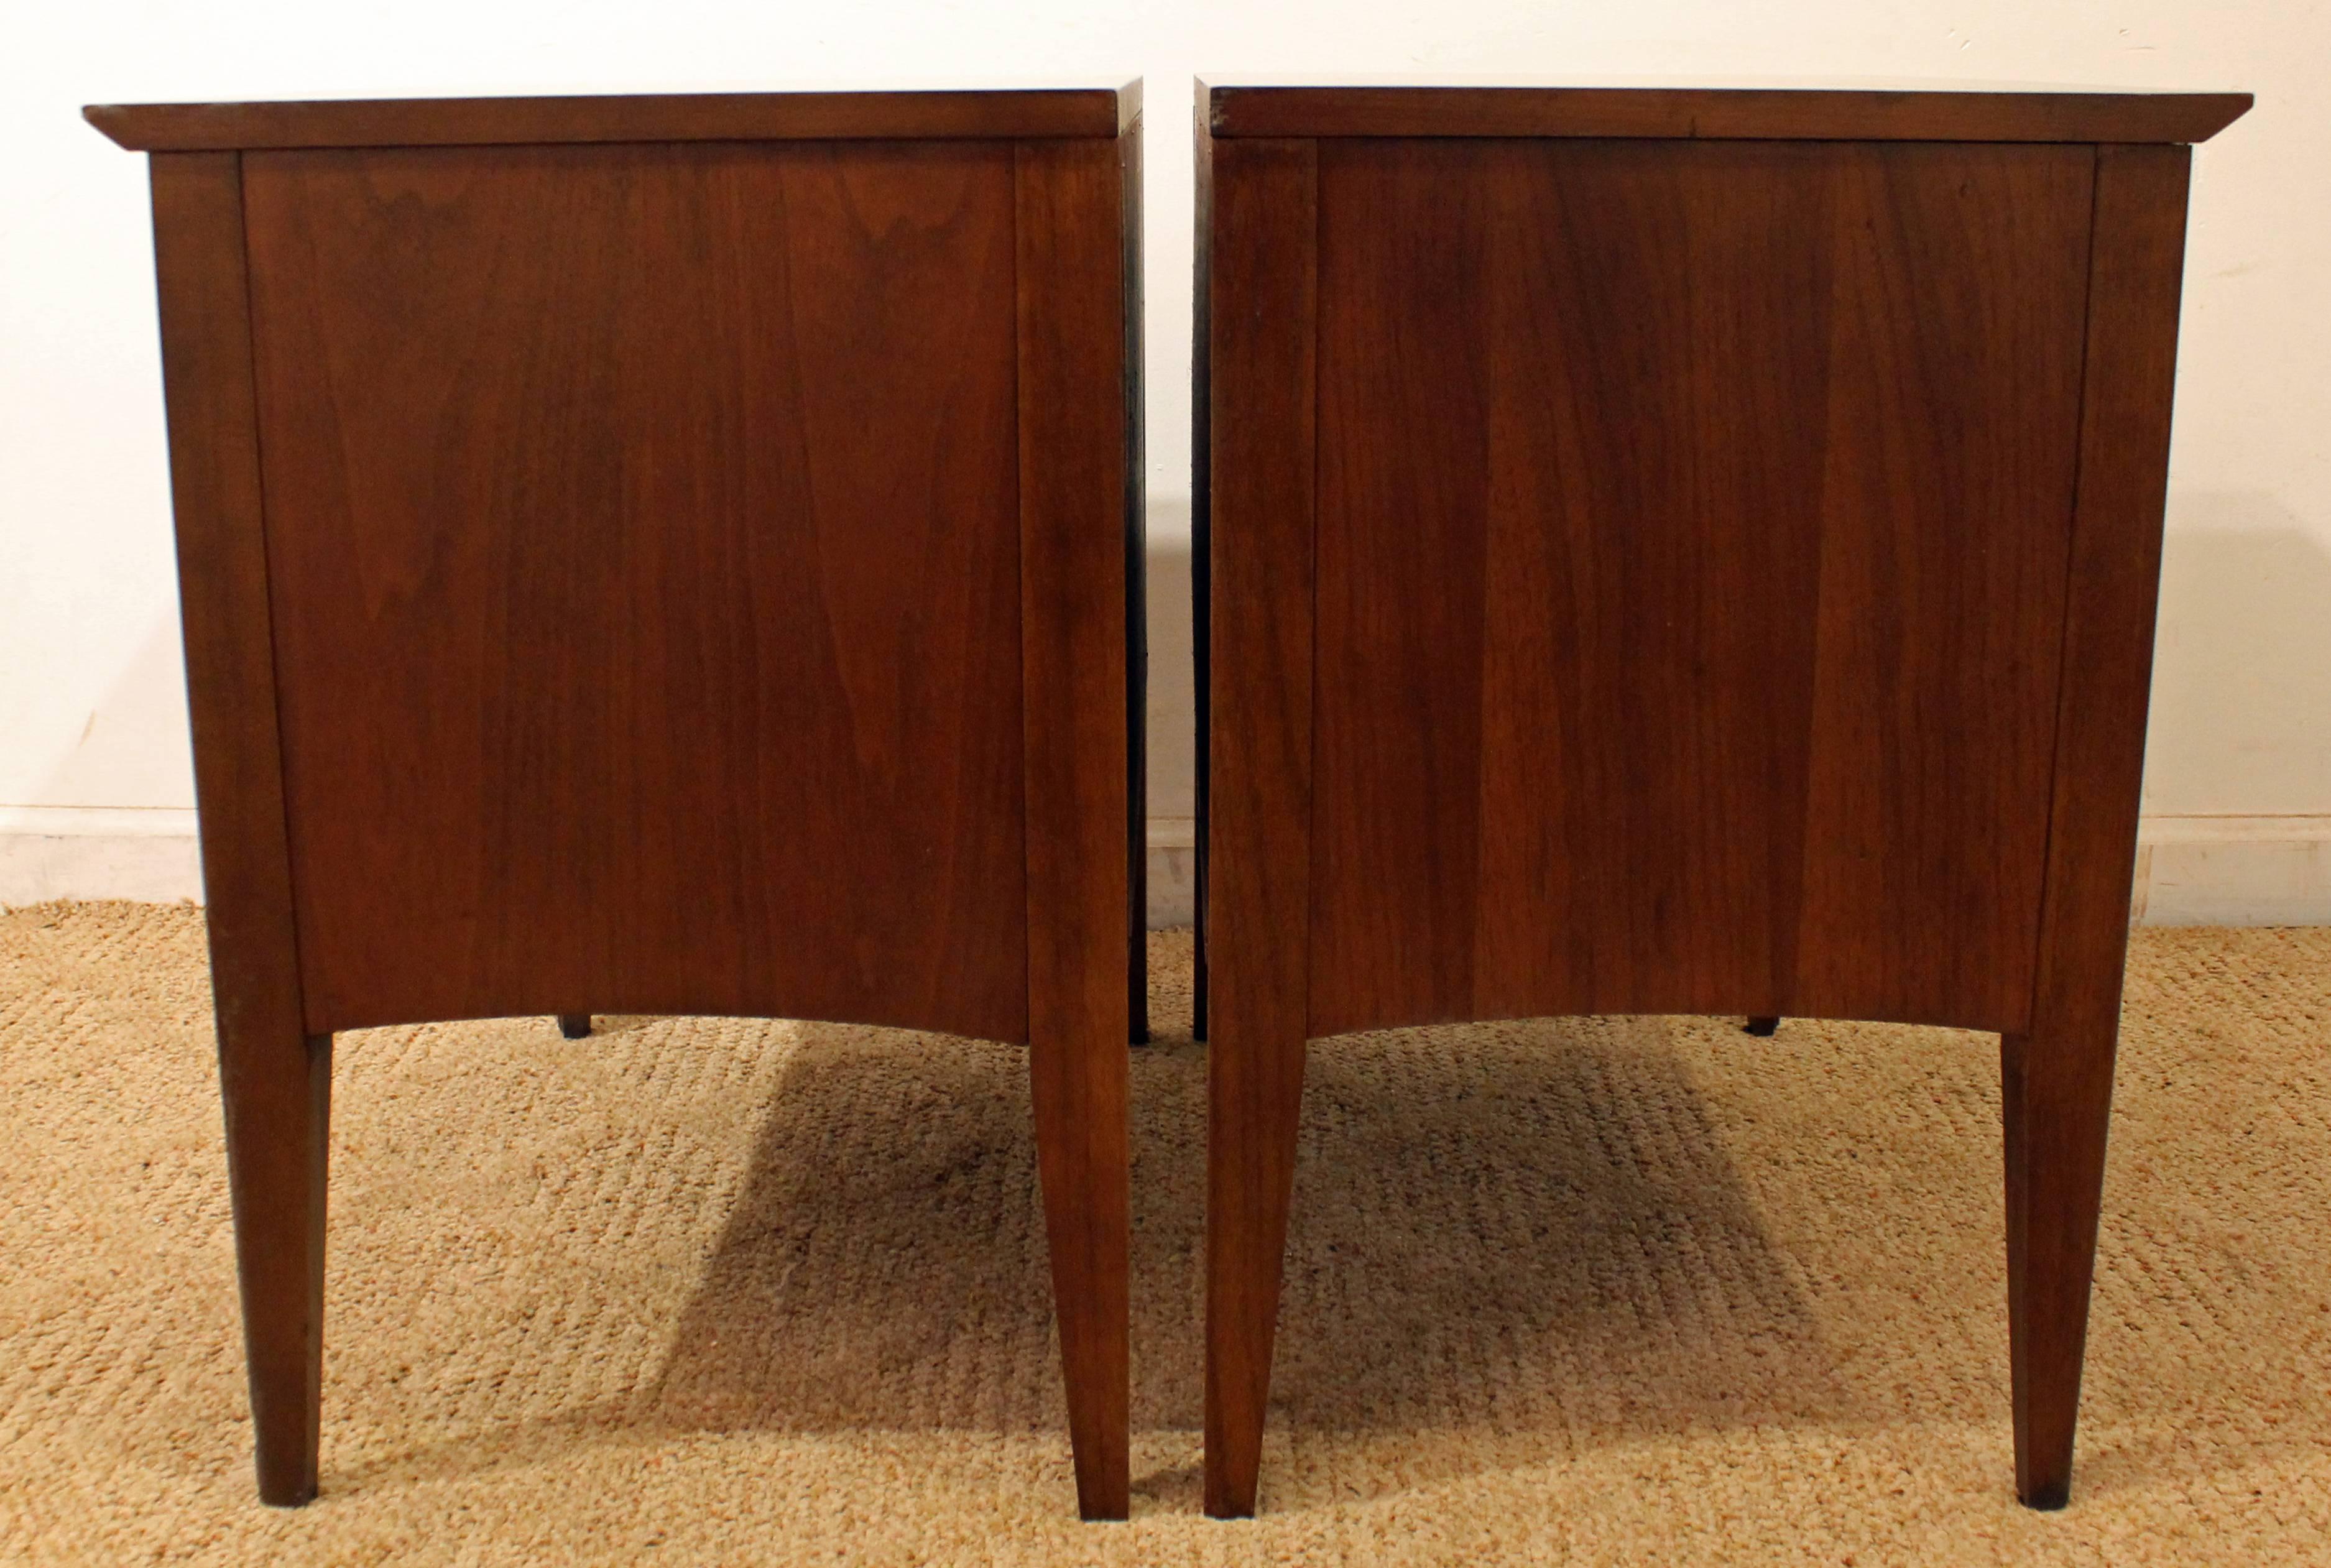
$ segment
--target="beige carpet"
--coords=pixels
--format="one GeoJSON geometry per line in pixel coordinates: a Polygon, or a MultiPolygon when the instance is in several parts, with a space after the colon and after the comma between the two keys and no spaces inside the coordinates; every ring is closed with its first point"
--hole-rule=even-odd
{"type": "Polygon", "coordinates": [[[370,1031],[341,1039],[335,1107],[323,1497],[304,1512],[263,1510],[252,1496],[199,911],[102,904],[0,914],[0,1557],[33,1562],[526,1563],[2215,1562],[2331,1562],[2331,932],[2145,932],[2135,952],[2074,1507],[2037,1516],[2012,1501],[1993,1041],[1941,1031],[1793,1023],[1761,1041],[1724,1020],[1556,1021],[1350,1037],[1315,1047],[1261,1519],[1215,1525],[1198,1511],[1204,1052],[1187,1042],[1187,935],[1156,939],[1163,1043],[1135,1058],[1135,1520],[1081,1527],[1073,1519],[1020,1051],[941,1038],[828,1026],[620,1018],[571,1043],[547,1019],[370,1031]]]}

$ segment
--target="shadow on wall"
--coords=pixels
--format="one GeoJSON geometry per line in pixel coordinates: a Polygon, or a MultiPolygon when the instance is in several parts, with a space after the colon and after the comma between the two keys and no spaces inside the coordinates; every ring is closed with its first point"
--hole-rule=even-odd
{"type": "Polygon", "coordinates": [[[2145,810],[2157,815],[2331,813],[2331,554],[2279,499],[2262,492],[2174,492],[2164,556],[2145,780],[2145,810]]]}

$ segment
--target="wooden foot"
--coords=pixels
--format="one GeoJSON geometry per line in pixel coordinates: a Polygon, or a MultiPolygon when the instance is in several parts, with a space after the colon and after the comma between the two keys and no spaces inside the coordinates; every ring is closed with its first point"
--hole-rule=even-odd
{"type": "Polygon", "coordinates": [[[1749,1017],[1745,1023],[1744,1031],[1751,1036],[1770,1037],[1775,1033],[1780,1021],[1779,1017],[1749,1017]]]}
{"type": "Polygon", "coordinates": [[[585,1038],[591,1034],[593,1025],[592,1015],[586,1014],[558,1015],[557,1022],[563,1036],[570,1040],[585,1038]]]}
{"type": "Polygon", "coordinates": [[[230,1179],[260,1494],[263,1502],[278,1506],[303,1505],[317,1495],[319,1468],[322,1305],[331,1036],[255,1038],[256,1031],[222,1028],[221,1058],[230,1179]]]}
{"type": "Polygon", "coordinates": [[[2011,1354],[2017,1491],[2022,1502],[2037,1509],[2062,1508],[2068,1500],[2104,1168],[2116,1041],[2113,1031],[2094,1028],[2085,1032],[2003,1037],[2011,1354]]]}
{"type": "Polygon", "coordinates": [[[1036,1145],[1045,1210],[1080,1515],[1087,1519],[1125,1519],[1129,1508],[1129,1367],[1128,1345],[1129,1158],[1127,1103],[1127,1059],[1119,1028],[1074,1037],[1040,1031],[1031,1049],[1036,1145]]]}
{"type": "Polygon", "coordinates": [[[1208,1164],[1205,1410],[1205,1510],[1214,1517],[1245,1517],[1254,1512],[1295,1165],[1306,1045],[1299,1034],[1276,1036],[1225,1025],[1210,1045],[1208,1164]]]}

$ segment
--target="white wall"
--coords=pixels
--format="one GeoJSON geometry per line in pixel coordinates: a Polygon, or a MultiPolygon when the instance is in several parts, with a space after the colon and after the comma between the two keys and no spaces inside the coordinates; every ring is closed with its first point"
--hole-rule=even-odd
{"type": "Polygon", "coordinates": [[[12,1],[0,53],[0,900],[60,894],[192,892],[191,789],[178,659],[143,166],[80,122],[83,102],[356,95],[650,90],[1146,75],[1147,86],[1150,529],[1153,545],[1153,843],[1185,842],[1192,803],[1186,576],[1191,163],[1188,84],[1193,72],[1425,79],[1923,78],[2254,90],[2260,108],[2197,154],[2162,636],[2147,793],[2151,917],[2331,920],[2331,7],[2289,0],[2237,7],[2148,0],[2104,6],[2061,0],[1804,0],[1765,7],[1707,0],[1371,0],[1265,4],[1196,0],[1109,6],[1056,0],[981,6],[935,0],[863,7],[709,0],[418,0],[332,5],[311,0],[215,0],[201,6],[12,1]]]}

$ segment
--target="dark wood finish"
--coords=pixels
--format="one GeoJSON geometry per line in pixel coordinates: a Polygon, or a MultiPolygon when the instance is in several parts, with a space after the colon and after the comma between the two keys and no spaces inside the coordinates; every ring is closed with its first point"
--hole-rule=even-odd
{"type": "Polygon", "coordinates": [[[2010,1311],[2018,1496],[2033,1507],[2060,1507],[2068,1499],[2121,999],[2162,543],[2190,153],[2183,147],[2112,147],[2098,148],[2079,496],[2071,527],[2071,588],[2065,613],[2062,711],[2058,731],[2045,902],[2032,1018],[2027,1031],[2003,1037],[2010,1311]]]}
{"type": "Polygon", "coordinates": [[[2061,147],[1421,140],[1320,143],[1318,601],[1309,1032],[1474,1018],[1619,1012],[1865,1016],[2016,1029],[2028,1010],[2056,715],[2056,671],[2076,440],[2091,152],[2061,147]],[[1802,614],[1746,613],[1799,598],[1802,614]]]}
{"type": "Polygon", "coordinates": [[[1143,389],[1145,307],[1143,290],[1143,138],[1137,120],[1118,139],[1123,361],[1124,478],[1122,485],[1124,527],[1127,746],[1127,750],[1125,841],[1128,861],[1127,978],[1129,1034],[1133,1043],[1146,1044],[1151,1037],[1148,1006],[1146,745],[1147,671],[1146,507],[1146,415],[1143,389]]]}
{"type": "Polygon", "coordinates": [[[1751,1016],[1744,1023],[1744,1032],[1753,1036],[1769,1038],[1776,1033],[1780,1019],[1774,1016],[1751,1016]]]}
{"type": "Polygon", "coordinates": [[[1061,90],[816,92],[100,105],[86,108],[84,118],[118,144],[137,150],[256,149],[806,139],[1113,138],[1137,120],[1141,104],[1138,80],[1119,86],[1061,90]]]}
{"type": "Polygon", "coordinates": [[[323,1259],[330,1040],[304,1027],[292,883],[281,786],[239,162],[234,153],[166,155],[152,159],[152,193],[172,486],[217,1035],[260,1494],[271,1505],[299,1505],[314,1497],[318,1484],[323,1259]]]}
{"type": "Polygon", "coordinates": [[[540,1014],[586,996],[597,1012],[728,1013],[851,1020],[1024,1040],[1029,969],[1021,776],[1012,144],[843,144],[252,153],[244,161],[270,508],[298,524],[271,533],[276,640],[309,1027],[314,1031],[434,1018],[540,1014]]]}
{"type": "Polygon", "coordinates": [[[1825,401],[1803,395],[1795,406],[1825,411],[1831,428],[1821,480],[1821,558],[1807,614],[1815,628],[1793,983],[1758,1014],[1901,1019],[2003,1031],[2028,1021],[2055,731],[2068,518],[2074,498],[2093,155],[2088,147],[1980,145],[1855,147],[1839,196],[1834,347],[1825,401]]]}
{"type": "MultiPolygon", "coordinates": [[[[331,1031],[383,1022],[549,1013],[575,1037],[603,1010],[841,1018],[1028,1041],[1081,1508],[1096,1517],[1127,1511],[1127,972],[1140,881],[1138,125],[1112,115],[1081,136],[1046,98],[1024,106],[1026,136],[966,135],[1022,121],[1000,100],[956,125],[899,102],[896,118],[660,120],[671,105],[598,105],[600,129],[664,142],[162,152],[152,158],[172,450],[231,1166],[262,1497],[297,1504],[317,1489],[323,1225],[331,1031]],[[887,123],[946,139],[867,139],[887,123]]],[[[379,124],[453,142],[495,106],[399,106],[379,124]]]]}
{"type": "Polygon", "coordinates": [[[1037,1143],[1068,1386],[1080,1513],[1087,1518],[1124,1519],[1129,1505],[1127,1000],[1121,969],[1130,916],[1126,805],[1135,710],[1127,702],[1128,564],[1124,523],[1133,388],[1124,380],[1127,282],[1119,147],[1107,141],[1023,143],[1017,151],[1019,488],[1026,724],[1028,1006],[1037,1143]]]}
{"type": "Polygon", "coordinates": [[[1208,1039],[1208,851],[1211,781],[1210,738],[1211,562],[1210,556],[1211,455],[1210,378],[1211,227],[1213,220],[1212,142],[1208,129],[1204,86],[1200,82],[1194,104],[1194,226],[1195,261],[1193,279],[1192,392],[1192,547],[1190,575],[1194,630],[1192,652],[1194,699],[1194,923],[1192,1001],[1193,1037],[1199,1042],[1208,1039]]]}
{"type": "Polygon", "coordinates": [[[1311,811],[1315,353],[1318,158],[1309,142],[1210,143],[1201,138],[1198,155],[1214,195],[1203,266],[1208,270],[1201,373],[1211,388],[1212,480],[1201,523],[1213,578],[1205,637],[1213,670],[1239,672],[1212,693],[1208,944],[1213,996],[1209,1049],[1210,1148],[1206,1231],[1205,1510],[1217,1517],[1250,1515],[1254,1506],[1294,1164],[1307,1030],[1311,811]]]}
{"type": "Polygon", "coordinates": [[[2207,139],[2250,108],[2250,94],[2048,90],[2019,91],[1694,88],[1652,89],[1573,87],[1213,87],[1201,86],[1201,98],[1216,138],[1604,138],[2097,143],[2102,141],[2189,143],[2207,139]]]}
{"type": "Polygon", "coordinates": [[[1435,1021],[1563,1012],[1731,1012],[1767,1034],[1784,1015],[1945,1022],[2003,1033],[2018,1493],[2041,1507],[2066,1497],[2124,953],[2161,527],[2187,153],[2181,146],[2088,146],[2104,132],[2174,141],[2215,129],[2246,98],[2173,124],[2166,98],[2105,111],[2099,101],[1930,102],[1823,94],[1868,122],[1723,119],[1775,106],[1732,96],[1669,125],[1683,97],[1494,99],[1486,108],[1554,118],[1500,123],[1465,97],[1201,93],[1196,461],[1205,680],[1201,817],[1212,1002],[1207,1507],[1223,1515],[1252,1509],[1307,1034],[1435,1021]],[[1586,128],[1667,126],[1666,138],[1591,139],[1586,128]],[[1536,128],[1534,138],[1459,138],[1458,127],[1536,128]]]}

